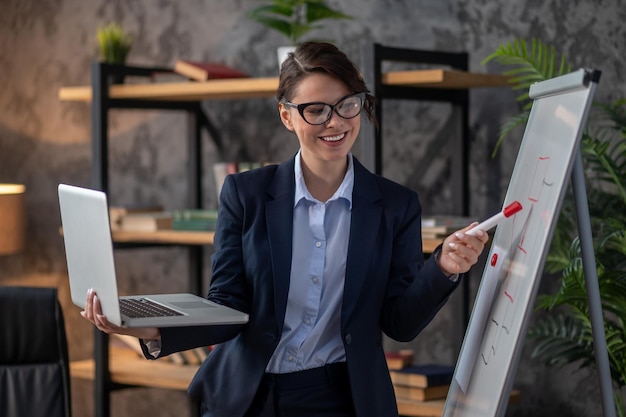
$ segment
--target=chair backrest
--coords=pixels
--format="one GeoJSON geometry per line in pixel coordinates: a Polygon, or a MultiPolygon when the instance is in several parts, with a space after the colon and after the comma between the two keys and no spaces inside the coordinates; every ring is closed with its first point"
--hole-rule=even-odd
{"type": "Polygon", "coordinates": [[[63,316],[55,288],[40,288],[0,286],[0,399],[0,416],[59,417],[71,417],[69,362],[66,337],[63,316]]]}

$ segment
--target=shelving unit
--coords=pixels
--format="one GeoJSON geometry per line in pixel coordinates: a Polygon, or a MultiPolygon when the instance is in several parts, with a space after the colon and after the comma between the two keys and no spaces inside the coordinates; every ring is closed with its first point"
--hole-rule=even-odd
{"type": "MultiPolygon", "coordinates": [[[[469,90],[475,88],[508,86],[508,77],[500,75],[467,72],[470,64],[467,52],[443,52],[392,47],[374,43],[364,46],[363,67],[367,82],[377,100],[374,110],[380,127],[373,133],[373,168],[376,173],[383,175],[383,143],[382,132],[384,120],[383,103],[388,100],[406,100],[450,103],[453,107],[458,123],[460,134],[453,136],[447,156],[449,160],[451,175],[451,205],[457,208],[457,212],[448,214],[469,216],[469,145],[470,141],[469,122],[469,90]],[[384,63],[401,63],[423,67],[418,70],[411,70],[384,72],[383,67],[384,63]]],[[[465,327],[469,321],[469,279],[463,281],[463,321],[465,327]]]]}
{"type": "MultiPolygon", "coordinates": [[[[200,208],[203,200],[201,157],[202,153],[201,130],[206,129],[218,150],[222,150],[220,133],[212,124],[202,108],[202,100],[254,98],[273,96],[278,84],[278,79],[250,79],[222,80],[203,83],[192,82],[168,83],[111,84],[115,77],[143,77],[149,81],[154,73],[171,72],[169,68],[148,68],[113,65],[96,62],[91,67],[92,81],[90,86],[66,87],[59,90],[59,99],[65,101],[79,101],[91,103],[92,125],[92,187],[109,193],[109,148],[108,137],[109,109],[142,109],[177,110],[185,112],[188,118],[189,136],[187,140],[188,158],[188,170],[187,179],[190,190],[186,207],[200,208]]],[[[213,232],[160,231],[155,233],[145,233],[116,231],[112,234],[115,248],[179,245],[188,247],[190,271],[189,291],[198,295],[202,290],[203,268],[202,246],[213,244],[213,232]]],[[[113,390],[127,386],[130,382],[118,374],[112,375],[108,336],[95,329],[93,372],[95,417],[108,417],[110,413],[110,395],[113,390]]],[[[151,385],[158,386],[158,382],[154,381],[151,385]]]]}
{"type": "MultiPolygon", "coordinates": [[[[220,152],[222,147],[219,131],[211,124],[201,105],[203,100],[249,99],[273,96],[278,85],[278,78],[260,78],[217,80],[202,82],[180,82],[161,84],[150,82],[135,84],[110,84],[113,76],[136,76],[150,78],[154,72],[171,71],[163,68],[142,68],[93,63],[91,86],[65,87],[59,90],[59,100],[92,103],[92,146],[93,160],[92,175],[93,187],[109,192],[108,129],[108,112],[112,109],[148,109],[179,110],[187,113],[190,130],[187,145],[189,150],[188,177],[191,191],[187,207],[198,208],[202,202],[200,129],[206,129],[220,152]]],[[[159,378],[168,374],[172,370],[151,366],[150,380],[139,380],[139,364],[120,363],[118,357],[111,363],[109,352],[109,341],[107,335],[96,330],[94,360],[72,364],[72,376],[94,380],[95,394],[95,417],[106,417],[110,416],[110,395],[112,390],[132,385],[151,386],[160,386],[159,378]],[[131,375],[135,370],[138,374],[136,379],[131,375]]],[[[381,98],[391,97],[410,86],[410,90],[423,89],[425,96],[429,97],[450,88],[458,88],[459,83],[477,82],[484,79],[484,75],[437,69],[428,71],[412,71],[405,73],[378,73],[375,94],[381,98]]],[[[190,272],[190,291],[198,293],[202,287],[202,246],[213,244],[213,233],[161,231],[156,233],[114,232],[113,237],[116,248],[161,245],[183,245],[189,247],[190,272]]],[[[439,244],[439,240],[424,240],[423,251],[429,254],[439,244]]],[[[191,373],[188,367],[180,370],[184,381],[191,373]]],[[[379,159],[381,148],[378,137],[377,154],[379,159]]],[[[179,389],[184,382],[179,381],[173,389],[179,389]]],[[[376,171],[380,172],[381,166],[378,162],[376,171]]],[[[145,366],[155,365],[146,361],[145,366]]]]}

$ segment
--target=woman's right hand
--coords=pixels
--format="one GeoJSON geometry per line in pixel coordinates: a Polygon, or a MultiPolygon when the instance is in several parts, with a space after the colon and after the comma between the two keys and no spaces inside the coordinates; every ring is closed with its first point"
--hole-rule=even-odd
{"type": "Polygon", "coordinates": [[[100,302],[96,293],[93,289],[90,289],[87,295],[87,299],[85,308],[80,314],[86,319],[95,325],[100,330],[108,334],[116,333],[117,334],[128,335],[147,340],[155,340],[160,339],[160,331],[157,327],[135,328],[130,328],[119,326],[109,322],[103,314],[100,302]]]}

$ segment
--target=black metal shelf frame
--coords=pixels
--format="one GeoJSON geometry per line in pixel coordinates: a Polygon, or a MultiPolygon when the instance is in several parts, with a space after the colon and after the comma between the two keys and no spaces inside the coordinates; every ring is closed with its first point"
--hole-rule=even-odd
{"type": "MultiPolygon", "coordinates": [[[[461,71],[469,71],[469,55],[465,52],[445,52],[383,46],[377,43],[369,43],[363,47],[363,67],[367,82],[376,98],[375,113],[379,126],[374,132],[374,171],[382,176],[383,170],[383,143],[382,132],[384,120],[383,103],[387,99],[429,101],[450,103],[453,107],[459,122],[461,134],[453,137],[450,145],[451,193],[453,206],[460,208],[460,212],[455,214],[468,216],[470,204],[469,181],[469,145],[470,141],[469,118],[469,89],[430,88],[383,84],[383,64],[391,62],[430,66],[439,69],[443,67],[461,71]]],[[[465,329],[469,321],[470,308],[469,293],[469,279],[464,279],[462,284],[463,304],[463,324],[465,329]]]]}
{"type": "MultiPolygon", "coordinates": [[[[222,148],[221,137],[203,110],[201,101],[178,101],[127,99],[114,99],[109,96],[109,88],[113,80],[118,80],[128,76],[151,77],[157,72],[173,72],[167,68],[152,68],[134,67],[94,62],[91,67],[92,83],[92,187],[109,193],[109,143],[108,139],[109,109],[146,109],[177,110],[187,112],[189,132],[187,143],[189,194],[187,203],[189,207],[200,208],[203,200],[201,159],[202,151],[201,131],[204,127],[220,152],[222,148]]],[[[109,336],[95,328],[94,345],[95,376],[94,380],[95,402],[95,417],[110,417],[110,395],[113,390],[125,388],[129,386],[112,383],[109,365],[109,336]]],[[[198,294],[202,291],[203,269],[203,254],[201,245],[187,245],[189,253],[190,277],[190,292],[198,294]]],[[[157,246],[157,244],[123,244],[114,244],[116,248],[157,246]]],[[[199,415],[199,409],[193,401],[193,415],[199,415]]],[[[158,246],[166,246],[171,244],[158,244],[158,246]]]]}

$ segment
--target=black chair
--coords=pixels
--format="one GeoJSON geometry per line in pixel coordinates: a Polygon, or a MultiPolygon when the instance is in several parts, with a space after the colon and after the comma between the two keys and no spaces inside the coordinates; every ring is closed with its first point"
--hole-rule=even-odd
{"type": "Polygon", "coordinates": [[[9,287],[0,285],[0,416],[21,417],[71,417],[69,361],[66,336],[62,311],[57,298],[57,289],[51,288],[9,287]]]}

